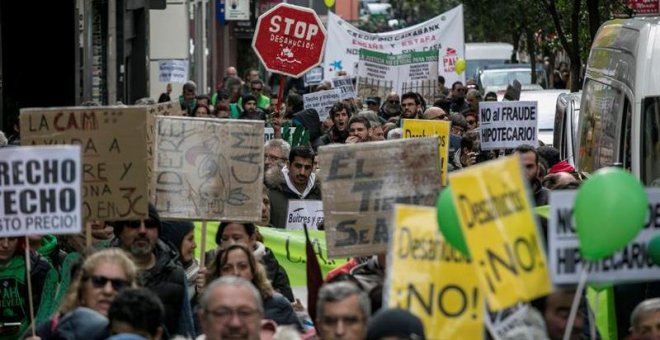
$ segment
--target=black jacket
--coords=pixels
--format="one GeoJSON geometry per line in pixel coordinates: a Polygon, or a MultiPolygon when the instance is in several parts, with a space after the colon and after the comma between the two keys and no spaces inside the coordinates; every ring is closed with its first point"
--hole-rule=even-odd
{"type": "MultiPolygon", "coordinates": [[[[165,311],[165,318],[164,323],[168,335],[181,335],[192,336],[194,332],[192,322],[192,314],[188,315],[183,315],[184,310],[190,311],[190,308],[184,308],[184,301],[187,306],[189,305],[186,295],[187,285],[185,276],[185,272],[177,261],[178,257],[176,251],[171,248],[163,241],[158,239],[154,250],[156,258],[154,266],[146,271],[141,271],[139,277],[139,285],[148,289],[155,293],[160,299],[163,304],[165,311]],[[190,329],[181,329],[185,327],[190,329]]],[[[112,246],[119,246],[118,239],[114,239],[112,246]]]]}
{"type": "Polygon", "coordinates": [[[270,281],[274,289],[288,299],[289,301],[294,302],[294,298],[287,272],[279,263],[270,248],[266,248],[265,253],[261,260],[265,267],[267,272],[267,276],[270,281]]]}

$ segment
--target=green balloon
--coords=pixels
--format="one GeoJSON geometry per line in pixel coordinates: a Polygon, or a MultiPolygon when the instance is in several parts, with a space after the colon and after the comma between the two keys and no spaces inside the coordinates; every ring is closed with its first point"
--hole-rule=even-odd
{"type": "Polygon", "coordinates": [[[452,197],[451,187],[447,186],[440,194],[437,201],[437,220],[440,232],[441,232],[446,242],[467,257],[469,257],[469,253],[454,203],[452,197]]]}
{"type": "Polygon", "coordinates": [[[648,252],[650,257],[654,264],[655,264],[660,267],[660,234],[658,234],[653,237],[649,243],[648,248],[648,252]]]}
{"type": "Polygon", "coordinates": [[[580,250],[582,257],[591,261],[598,260],[611,255],[621,249],[636,237],[644,225],[648,207],[648,199],[643,185],[631,174],[619,168],[606,168],[597,171],[585,182],[581,186],[577,192],[575,200],[574,213],[580,250]]]}

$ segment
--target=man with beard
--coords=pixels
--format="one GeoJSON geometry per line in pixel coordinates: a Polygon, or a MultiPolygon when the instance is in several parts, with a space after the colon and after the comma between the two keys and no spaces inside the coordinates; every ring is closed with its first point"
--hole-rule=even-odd
{"type": "MultiPolygon", "coordinates": [[[[387,96],[386,100],[382,106],[379,114],[384,120],[390,121],[390,119],[397,119],[401,114],[401,109],[400,100],[398,94],[394,92],[392,92],[387,96]]],[[[396,120],[392,121],[396,124],[396,120]]]]}
{"type": "Polygon", "coordinates": [[[262,110],[257,107],[257,99],[251,94],[242,96],[242,111],[239,116],[239,119],[261,120],[265,120],[265,114],[262,110]]]}
{"type": "Polygon", "coordinates": [[[316,150],[320,146],[336,143],[345,143],[348,136],[348,122],[350,117],[349,110],[345,103],[341,102],[335,103],[329,111],[329,115],[332,121],[333,125],[326,134],[318,138],[313,145],[316,150]]]}
{"type": "Polygon", "coordinates": [[[370,141],[370,137],[372,132],[371,125],[369,121],[366,117],[362,116],[355,116],[350,119],[349,124],[349,136],[346,141],[346,144],[350,144],[366,142],[370,141]]]}
{"type": "Polygon", "coordinates": [[[532,191],[536,206],[548,205],[549,190],[543,187],[539,178],[539,159],[537,151],[532,145],[522,144],[515,148],[514,152],[519,155],[523,168],[524,173],[529,182],[532,191]]]}
{"type": "Polygon", "coordinates": [[[175,335],[194,336],[194,330],[192,314],[188,300],[185,273],[183,269],[177,262],[177,253],[159,238],[162,227],[158,213],[155,207],[150,202],[148,212],[148,218],[144,220],[138,220],[116,221],[112,222],[116,238],[111,245],[118,247],[130,254],[139,271],[141,285],[155,293],[163,302],[165,310],[165,324],[168,335],[175,335]]]}
{"type": "Polygon", "coordinates": [[[272,171],[268,173],[265,181],[270,190],[268,194],[270,199],[271,205],[270,213],[272,226],[279,228],[286,228],[287,224],[288,206],[289,200],[321,200],[321,191],[316,179],[316,175],[313,170],[315,154],[311,148],[303,146],[297,146],[292,149],[289,156],[289,164],[280,171],[272,171]]]}
{"type": "Polygon", "coordinates": [[[403,94],[401,98],[401,104],[403,111],[401,115],[401,119],[418,119],[422,112],[421,109],[421,101],[419,95],[413,92],[408,92],[403,94]]]}

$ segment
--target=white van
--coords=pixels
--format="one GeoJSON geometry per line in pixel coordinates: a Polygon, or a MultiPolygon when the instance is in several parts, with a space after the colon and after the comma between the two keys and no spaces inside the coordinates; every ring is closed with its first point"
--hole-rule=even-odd
{"type": "Polygon", "coordinates": [[[466,79],[476,79],[475,71],[485,66],[495,64],[501,64],[510,62],[514,50],[513,45],[507,43],[495,42],[491,43],[465,43],[466,79]]]}
{"type": "Polygon", "coordinates": [[[638,17],[632,19],[608,21],[601,26],[594,40],[587,65],[580,106],[576,144],[575,148],[576,166],[579,171],[592,172],[600,168],[618,164],[638,176],[646,186],[660,186],[660,17],[638,17]]]}

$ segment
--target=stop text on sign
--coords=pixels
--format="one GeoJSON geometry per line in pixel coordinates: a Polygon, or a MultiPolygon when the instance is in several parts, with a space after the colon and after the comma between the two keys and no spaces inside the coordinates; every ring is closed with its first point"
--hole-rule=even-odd
{"type": "Polygon", "coordinates": [[[291,18],[284,18],[278,15],[271,17],[269,31],[272,33],[280,33],[282,27],[282,23],[284,26],[284,30],[283,34],[289,36],[293,35],[293,37],[300,39],[304,39],[308,41],[318,34],[319,30],[319,26],[315,24],[309,24],[305,22],[301,21],[297,21],[291,18]]]}

